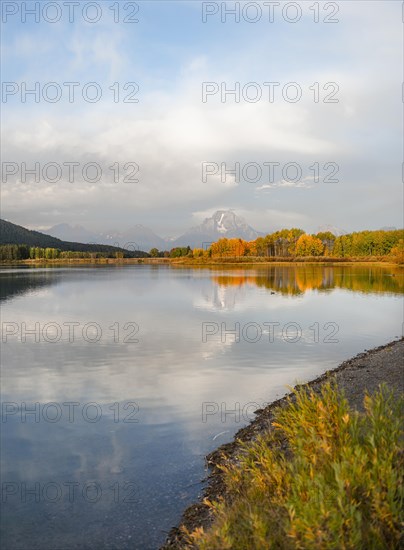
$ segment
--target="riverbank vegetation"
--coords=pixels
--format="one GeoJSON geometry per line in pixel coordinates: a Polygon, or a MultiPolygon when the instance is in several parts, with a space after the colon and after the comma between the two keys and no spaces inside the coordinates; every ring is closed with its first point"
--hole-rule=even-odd
{"type": "Polygon", "coordinates": [[[55,260],[81,260],[86,259],[90,260],[112,258],[116,259],[131,258],[139,258],[148,257],[147,253],[135,251],[116,250],[115,248],[101,245],[91,245],[91,250],[61,250],[57,248],[49,247],[32,247],[25,245],[8,244],[0,246],[0,261],[5,262],[9,262],[27,260],[31,260],[42,261],[46,260],[50,261],[55,260]]]}
{"type": "Polygon", "coordinates": [[[404,452],[403,445],[403,398],[397,398],[383,385],[372,397],[365,396],[363,413],[352,410],[345,399],[333,385],[325,384],[319,394],[305,388],[298,389],[286,405],[275,410],[272,430],[252,443],[244,444],[236,462],[222,466],[227,495],[217,502],[207,502],[213,513],[213,526],[205,532],[201,527],[187,534],[188,547],[204,550],[263,550],[269,548],[296,549],[330,549],[341,548],[370,549],[399,548],[403,517],[404,492],[403,485],[404,452]]]}
{"type": "Polygon", "coordinates": [[[204,248],[175,248],[170,251],[160,251],[155,248],[150,251],[150,255],[155,258],[160,257],[170,258],[179,263],[196,263],[200,264],[219,263],[305,262],[317,263],[321,262],[325,263],[383,261],[404,264],[404,230],[393,230],[363,231],[337,236],[330,232],[322,232],[315,234],[307,234],[301,229],[283,229],[251,241],[246,241],[239,238],[221,238],[216,242],[204,243],[204,248]]]}
{"type": "MultiPolygon", "coordinates": [[[[27,244],[0,244],[0,261],[7,262],[29,260],[74,260],[107,258],[120,260],[128,258],[148,258],[154,261],[171,261],[175,263],[194,263],[198,264],[223,263],[303,262],[310,263],[368,262],[385,261],[404,265],[404,230],[378,231],[365,231],[338,236],[334,235],[330,232],[324,232],[313,235],[307,234],[301,229],[294,228],[277,231],[249,242],[239,238],[221,238],[216,242],[206,243],[205,248],[175,247],[170,250],[160,251],[154,247],[148,253],[137,250],[128,250],[102,245],[59,242],[64,245],[63,249],[52,246],[31,246],[27,244]]],[[[58,240],[44,235],[54,241],[58,240]]]]}
{"type": "Polygon", "coordinates": [[[322,232],[314,235],[306,234],[302,229],[292,228],[275,232],[248,242],[241,239],[232,239],[222,238],[205,249],[194,249],[192,256],[196,259],[259,258],[270,260],[283,260],[287,259],[297,261],[309,258],[313,261],[317,261],[377,258],[381,259],[389,257],[398,263],[404,263],[404,230],[378,231],[367,231],[357,232],[340,236],[336,236],[330,232],[322,232]]]}

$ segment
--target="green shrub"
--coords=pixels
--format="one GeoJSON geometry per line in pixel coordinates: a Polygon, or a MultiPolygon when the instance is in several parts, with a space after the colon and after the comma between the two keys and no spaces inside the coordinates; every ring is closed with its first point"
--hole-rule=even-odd
{"type": "Polygon", "coordinates": [[[402,422],[403,398],[397,399],[383,385],[373,397],[366,396],[364,401],[365,413],[359,413],[350,409],[346,400],[332,385],[326,384],[319,395],[303,388],[295,392],[296,399],[275,411],[274,430],[253,443],[243,444],[241,453],[236,463],[222,468],[227,491],[227,499],[208,504],[213,509],[214,521],[212,528],[206,532],[199,528],[187,536],[190,547],[209,550],[326,549],[348,549],[363,550],[399,548],[400,531],[403,524],[403,475],[402,422]]]}

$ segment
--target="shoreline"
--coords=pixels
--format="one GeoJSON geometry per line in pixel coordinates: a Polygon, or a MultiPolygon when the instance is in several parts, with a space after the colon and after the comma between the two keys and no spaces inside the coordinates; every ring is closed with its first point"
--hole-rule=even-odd
{"type": "Polygon", "coordinates": [[[403,264],[396,263],[391,260],[383,260],[379,258],[352,258],[348,259],[342,258],[333,258],[317,260],[309,259],[283,259],[277,258],[272,260],[242,259],[237,260],[232,258],[226,259],[206,261],[201,261],[189,259],[169,258],[95,258],[67,259],[29,259],[23,260],[1,261],[0,266],[27,266],[38,267],[74,265],[165,265],[180,268],[188,268],[192,267],[199,268],[210,268],[215,267],[220,268],[227,267],[252,268],[274,266],[304,266],[308,265],[322,267],[353,266],[372,266],[404,268],[403,264]]]}
{"type": "MultiPolygon", "coordinates": [[[[350,405],[359,411],[363,410],[363,398],[367,390],[371,395],[378,387],[383,382],[399,393],[404,393],[404,368],[403,364],[404,350],[404,338],[402,338],[360,353],[352,358],[345,361],[335,368],[327,371],[315,379],[304,384],[298,384],[294,388],[303,387],[319,392],[323,384],[332,380],[336,382],[338,389],[343,391],[350,405]]],[[[188,531],[192,531],[199,527],[206,529],[212,524],[212,514],[210,509],[202,500],[207,499],[211,501],[222,497],[226,497],[226,493],[221,465],[233,463],[241,449],[241,444],[253,442],[257,436],[272,429],[273,412],[275,408],[285,406],[292,393],[287,393],[285,396],[271,403],[266,408],[255,411],[256,417],[251,423],[237,431],[231,442],[222,445],[205,457],[208,474],[206,478],[207,484],[197,502],[188,507],[183,513],[178,525],[172,528],[160,550],[188,548],[181,528],[185,527],[188,531]]]]}

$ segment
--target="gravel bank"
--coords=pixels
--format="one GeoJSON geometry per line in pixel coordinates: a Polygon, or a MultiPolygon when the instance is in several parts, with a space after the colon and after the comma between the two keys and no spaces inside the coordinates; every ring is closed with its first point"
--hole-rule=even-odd
{"type": "MultiPolygon", "coordinates": [[[[397,392],[404,393],[404,338],[360,354],[353,358],[342,363],[339,367],[324,374],[305,385],[318,392],[325,381],[335,380],[338,386],[344,393],[351,407],[363,411],[363,399],[366,391],[371,394],[378,388],[381,383],[385,383],[397,392]]],[[[208,479],[208,485],[201,497],[213,500],[225,493],[221,472],[218,467],[221,463],[234,460],[240,449],[239,442],[246,442],[254,440],[259,434],[272,429],[273,409],[279,406],[284,406],[287,402],[285,397],[272,403],[264,409],[256,410],[256,418],[251,424],[237,432],[233,442],[223,445],[205,458],[210,471],[208,479]]],[[[201,526],[207,528],[212,520],[209,509],[202,502],[198,502],[187,509],[182,516],[179,527],[172,528],[161,550],[184,548],[184,541],[180,527],[185,526],[189,531],[201,526]]]]}

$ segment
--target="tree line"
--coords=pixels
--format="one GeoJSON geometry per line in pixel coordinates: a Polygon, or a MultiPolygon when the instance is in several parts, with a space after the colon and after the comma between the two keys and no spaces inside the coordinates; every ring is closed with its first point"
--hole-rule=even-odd
{"type": "Polygon", "coordinates": [[[151,249],[149,254],[142,252],[121,251],[108,246],[98,245],[88,245],[91,250],[63,250],[53,247],[30,246],[26,244],[6,244],[0,245],[0,261],[7,261],[33,259],[82,259],[140,257],[162,257],[171,258],[192,257],[198,259],[247,257],[266,258],[304,258],[308,257],[351,258],[382,257],[390,256],[398,263],[404,263],[404,230],[391,230],[363,231],[337,236],[330,232],[320,232],[316,234],[306,234],[301,228],[283,229],[251,241],[246,241],[239,238],[222,238],[215,242],[207,249],[184,247],[176,247],[168,251],[160,251],[156,248],[151,249]]]}
{"type": "Polygon", "coordinates": [[[141,257],[156,257],[176,258],[188,256],[192,258],[192,250],[189,246],[185,247],[176,247],[168,251],[160,251],[155,248],[150,250],[150,254],[137,252],[135,255],[132,251],[115,251],[111,246],[109,251],[89,251],[63,250],[51,247],[34,247],[26,245],[14,244],[8,244],[4,245],[0,245],[0,261],[5,261],[24,260],[28,259],[39,260],[45,259],[49,260],[60,259],[85,259],[108,258],[141,257]]]}
{"type": "Polygon", "coordinates": [[[169,252],[168,250],[160,251],[156,248],[152,248],[148,254],[153,258],[176,258],[188,256],[192,256],[192,250],[190,246],[185,247],[178,247],[172,248],[169,252]]]}
{"type": "Polygon", "coordinates": [[[337,236],[328,231],[315,234],[307,234],[301,229],[293,228],[291,229],[283,229],[251,241],[246,241],[242,239],[234,239],[221,238],[206,250],[195,248],[193,252],[193,258],[211,258],[242,257],[240,256],[281,258],[290,257],[321,257],[350,258],[394,256],[400,264],[404,262],[404,230],[391,230],[363,231],[337,236]]]}
{"type": "Polygon", "coordinates": [[[36,260],[41,259],[51,260],[58,259],[85,259],[108,258],[122,258],[125,256],[124,252],[115,251],[103,252],[81,251],[75,251],[71,250],[65,251],[56,248],[46,247],[48,248],[36,247],[31,247],[27,245],[8,244],[4,245],[0,245],[0,261],[8,261],[32,259],[36,260]]]}

